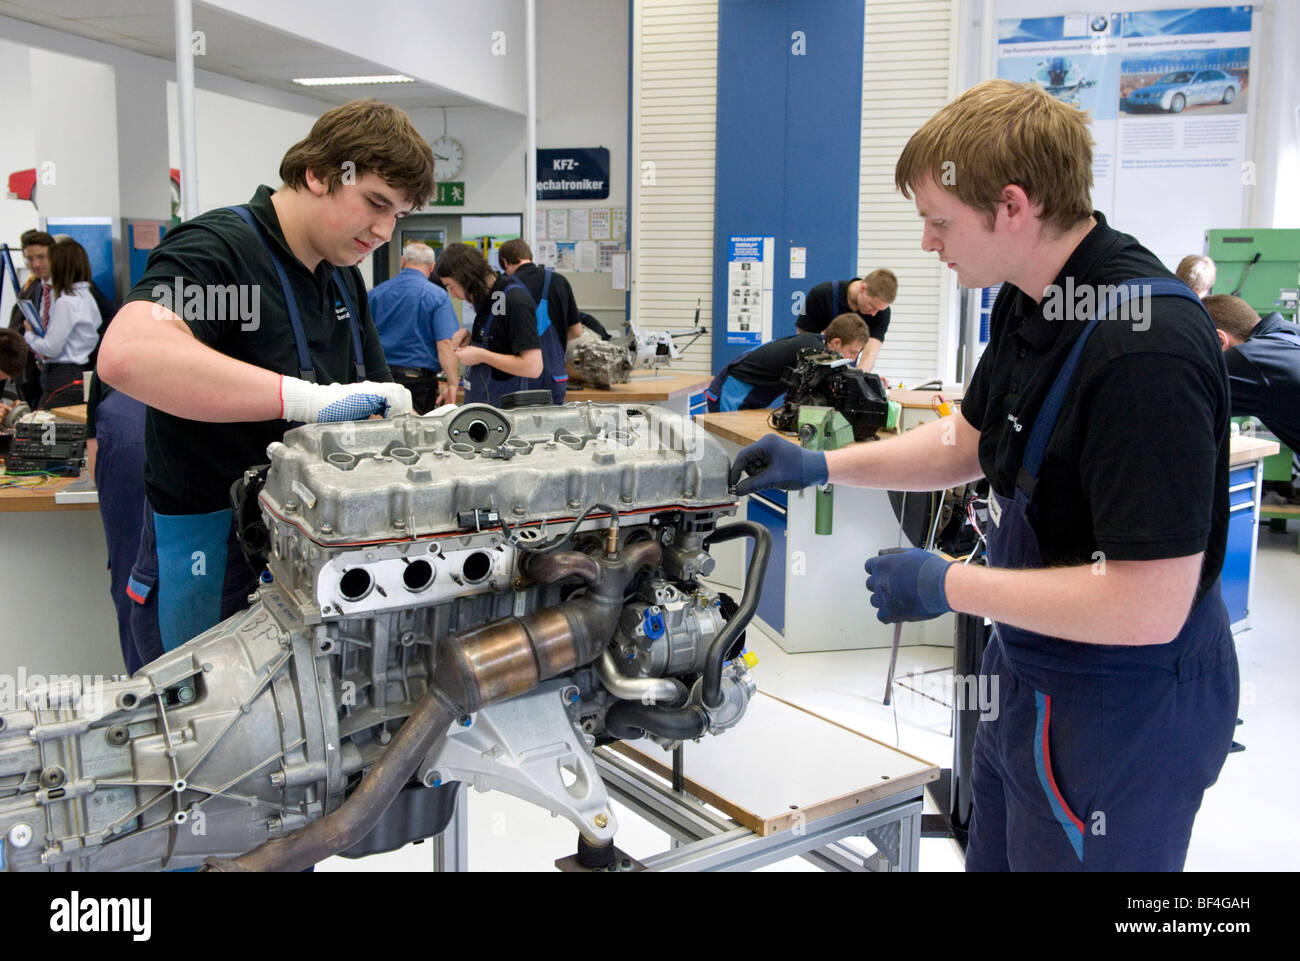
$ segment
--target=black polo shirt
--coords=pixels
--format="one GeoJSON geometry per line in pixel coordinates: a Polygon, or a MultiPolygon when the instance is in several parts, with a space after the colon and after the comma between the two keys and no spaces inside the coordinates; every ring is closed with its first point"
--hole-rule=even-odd
{"type": "MultiPolygon", "coordinates": [[[[534,303],[529,294],[505,274],[501,274],[490,289],[488,297],[474,304],[475,316],[472,331],[472,343],[497,353],[518,355],[529,349],[540,349],[542,343],[537,333],[534,303]],[[493,304],[504,304],[504,314],[493,314],[493,304]],[[497,296],[504,295],[504,301],[497,296]]],[[[493,368],[493,379],[502,380],[515,376],[493,368]]]]}
{"type": "Polygon", "coordinates": [[[1227,350],[1224,355],[1229,377],[1232,411],[1233,416],[1255,416],[1292,451],[1300,451],[1300,328],[1276,312],[1260,320],[1246,341],[1227,350]]]}
{"type": "Polygon", "coordinates": [[[796,323],[797,330],[821,334],[835,317],[844,313],[856,313],[868,325],[871,338],[883,341],[890,322],[890,307],[885,308],[874,315],[867,315],[850,308],[848,301],[848,286],[853,280],[839,281],[839,299],[832,305],[833,283],[829,280],[811,288],[805,300],[803,312],[796,323]]]}
{"type": "MultiPolygon", "coordinates": [[[[284,375],[299,376],[299,364],[280,282],[267,250],[255,232],[234,212],[224,208],[210,211],[168,230],[147,261],[145,272],[126,300],[165,304],[184,320],[197,340],[228,356],[284,375]],[[256,322],[243,319],[242,313],[252,313],[256,291],[256,322]],[[229,285],[236,285],[236,297],[226,297],[229,285]],[[182,303],[176,304],[178,277],[182,303]]],[[[146,415],[145,487],[153,509],[164,514],[208,513],[229,507],[229,488],[247,467],[267,462],[266,446],[282,438],[290,423],[279,419],[259,422],[209,423],[178,417],[148,407],[146,415]]],[[[271,198],[271,188],[260,186],[248,206],[266,230],[283,263],[296,296],[317,383],[354,383],[353,348],[346,308],[336,308],[331,265],[323,260],[312,273],[293,255],[284,238],[271,198]]],[[[359,317],[367,380],[391,381],[380,341],[371,319],[361,273],[353,266],[341,270],[359,317]]]]}
{"type": "MultiPolygon", "coordinates": [[[[582,323],[581,315],[569,282],[556,270],[552,270],[550,288],[548,293],[549,315],[550,321],[560,333],[562,342],[566,340],[568,327],[582,323]]],[[[519,265],[514,274],[527,288],[535,303],[539,304],[545,280],[545,268],[530,262],[519,265]]]]}
{"type": "Polygon", "coordinates": [[[824,349],[824,338],[819,334],[801,332],[789,337],[777,339],[754,349],[746,354],[731,367],[730,376],[754,387],[785,390],[783,380],[786,371],[795,366],[798,361],[800,351],[806,349],[824,349]]]}
{"type": "MultiPolygon", "coordinates": [[[[1228,377],[1213,326],[1200,304],[1174,297],[1152,297],[1147,319],[1103,319],[1084,349],[1045,456],[1034,498],[1034,527],[1046,566],[1091,565],[1098,550],[1109,560],[1154,560],[1205,553],[1196,599],[1217,579],[1223,560],[1228,519],[1228,377]]],[[[989,344],[969,383],[960,412],[979,432],[980,464],[998,493],[1011,497],[1031,427],[1056,375],[1086,321],[1046,319],[1043,307],[1008,283],[993,304],[989,344]]],[[[1174,277],[1155,256],[1132,237],[1112,230],[1096,212],[1097,224],[1072,253],[1054,284],[1061,288],[1119,284],[1140,277],[1174,277]]]]}

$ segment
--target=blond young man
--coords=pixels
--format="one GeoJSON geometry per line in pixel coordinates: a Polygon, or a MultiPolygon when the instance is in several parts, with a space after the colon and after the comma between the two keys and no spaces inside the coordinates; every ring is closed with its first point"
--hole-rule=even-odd
{"type": "Polygon", "coordinates": [[[289,149],[280,165],[280,188],[259,187],[247,206],[214,210],[169,230],[105,335],[96,369],[105,382],[147,405],[144,530],[127,592],[138,605],[131,626],[145,663],[239,610],[257,577],[240,555],[229,504],[229,488],[245,469],[265,461],[266,447],[295,423],[352,419],[411,411],[411,394],[392,380],[367,304],[364,282],[355,265],[392,235],[396,220],[423,204],[433,189],[433,153],[403,112],[374,100],[353,101],[322,114],[306,138],[289,149]],[[197,551],[205,558],[201,576],[189,561],[197,551]]]}
{"type": "Polygon", "coordinates": [[[1218,581],[1226,541],[1228,403],[1226,373],[1212,325],[1196,297],[1133,238],[1113,230],[1090,205],[1092,142],[1085,114],[1034,87],[994,79],[967,90],[913,134],[896,166],[896,183],[923,217],[922,248],[936,253],[968,288],[1004,285],[993,308],[990,342],[957,413],[888,441],[821,454],[770,438],[739,453],[731,473],[737,492],[831,482],[903,490],[934,490],[989,477],[989,568],[959,564],[917,549],[868,560],[870,600],[882,622],[928,619],[951,610],[990,618],[996,626],[980,673],[997,704],[983,716],[976,739],[968,870],[1178,870],[1183,866],[1195,813],[1229,753],[1239,692],[1236,657],[1218,581]]]}
{"type": "Polygon", "coordinates": [[[1197,295],[1203,299],[1209,294],[1215,283],[1217,276],[1217,269],[1213,260],[1207,256],[1201,255],[1188,255],[1181,260],[1175,271],[1177,278],[1189,286],[1197,295]]]}
{"type": "Polygon", "coordinates": [[[802,312],[796,324],[797,332],[822,333],[830,322],[843,313],[855,313],[868,325],[870,333],[866,346],[858,360],[858,366],[867,373],[872,370],[881,348],[891,319],[891,306],[897,297],[898,283],[896,275],[888,269],[875,269],[862,278],[843,281],[826,281],[811,288],[804,302],[802,312]]]}

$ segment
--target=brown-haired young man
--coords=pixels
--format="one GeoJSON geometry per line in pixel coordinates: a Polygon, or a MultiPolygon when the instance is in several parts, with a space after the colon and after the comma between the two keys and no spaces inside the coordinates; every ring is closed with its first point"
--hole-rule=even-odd
{"type": "Polygon", "coordinates": [[[960,410],[887,443],[856,445],[821,455],[772,438],[740,452],[732,468],[738,491],[831,482],[904,490],[939,490],[987,476],[991,482],[988,567],[954,564],[919,549],[885,555],[867,561],[872,604],[883,622],[926,619],[951,610],[990,618],[996,626],[980,673],[994,699],[978,728],[972,781],[974,805],[966,865],[969,870],[1179,870],[1184,862],[1195,813],[1228,753],[1237,712],[1237,661],[1218,581],[1228,530],[1228,403],[1226,373],[1211,323],[1194,294],[1133,238],[1111,229],[1090,204],[1092,145],[1086,115],[1032,85],[992,79],[963,93],[914,134],[897,162],[896,183],[923,217],[922,248],[936,253],[968,288],[1003,285],[992,312],[990,342],[969,384],[960,410]],[[1103,312],[1096,307],[1126,295],[1133,297],[1103,312]]]}
{"type": "Polygon", "coordinates": [[[853,364],[865,348],[870,335],[869,327],[856,312],[845,312],[837,317],[819,334],[801,331],[789,337],[780,338],[743,353],[724,367],[705,391],[708,410],[712,412],[757,409],[772,406],[786,393],[785,374],[799,362],[803,350],[831,351],[853,364]]]}
{"type": "Polygon", "coordinates": [[[871,271],[863,278],[844,281],[827,281],[813,286],[804,301],[801,313],[796,323],[797,332],[822,333],[832,320],[847,312],[855,313],[868,325],[870,332],[866,347],[859,358],[858,367],[869,372],[873,369],[891,319],[891,305],[897,297],[898,285],[897,276],[891,271],[883,268],[871,271]]]}
{"type": "Polygon", "coordinates": [[[1232,416],[1255,416],[1294,453],[1300,452],[1300,330],[1296,323],[1275,312],[1262,318],[1244,299],[1226,294],[1212,294],[1204,298],[1203,303],[1215,325],[1229,376],[1232,416]]]}
{"type": "Polygon", "coordinates": [[[355,265],[392,235],[396,220],[425,203],[433,188],[433,155],[404,112],[374,100],[360,100],[332,109],[318,119],[308,136],[286,152],[280,168],[281,188],[260,187],[246,207],[214,210],[172,229],[151,253],[145,273],[108,329],[97,364],[104,381],[147,405],[146,523],[128,592],[139,605],[131,625],[145,663],[241,608],[256,576],[243,561],[233,533],[228,490],[245,469],[264,461],[267,445],[295,423],[363,418],[374,413],[400,414],[411,410],[410,392],[393,383],[368,309],[364,282],[355,265]],[[201,551],[207,563],[186,568],[182,560],[201,551]],[[292,322],[291,304],[300,318],[299,330],[292,322]]]}
{"type": "Polygon", "coordinates": [[[527,242],[520,237],[504,242],[498,250],[498,256],[503,272],[508,276],[517,277],[524,285],[539,308],[543,290],[547,293],[549,321],[556,325],[556,331],[565,330],[564,341],[572,340],[581,335],[584,328],[576,299],[566,278],[557,271],[539,266],[533,262],[533,252],[527,242]],[[548,273],[550,277],[549,288],[546,282],[548,273]]]}

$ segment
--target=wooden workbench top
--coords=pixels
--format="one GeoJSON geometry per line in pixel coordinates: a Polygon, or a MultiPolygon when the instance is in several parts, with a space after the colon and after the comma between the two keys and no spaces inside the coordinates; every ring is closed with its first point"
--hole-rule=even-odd
{"type": "Polygon", "coordinates": [[[712,379],[711,375],[691,374],[672,374],[656,376],[651,371],[634,371],[630,382],[614,385],[608,390],[592,388],[572,388],[566,391],[566,402],[581,402],[585,401],[615,403],[642,402],[661,402],[690,395],[704,389],[712,379]]]}
{"type": "MultiPolygon", "coordinates": [[[[56,495],[83,479],[70,477],[55,479],[31,488],[0,488],[0,512],[57,511],[98,511],[97,501],[78,503],[56,503],[56,495]]],[[[8,478],[0,475],[0,484],[8,478]]]]}
{"type": "Polygon", "coordinates": [[[1230,437],[1230,466],[1234,467],[1270,456],[1280,451],[1280,446],[1277,441],[1246,435],[1238,435],[1230,437]]]}
{"type": "Polygon", "coordinates": [[[896,401],[904,408],[915,409],[934,409],[937,396],[942,395],[944,400],[952,404],[959,404],[963,394],[959,391],[950,393],[940,390],[917,390],[894,388],[889,391],[889,399],[896,401]]]}
{"type": "MultiPolygon", "coordinates": [[[[769,433],[778,433],[768,425],[769,409],[699,414],[694,420],[705,429],[719,438],[743,447],[756,442],[769,433]]],[[[1236,467],[1277,453],[1281,449],[1276,441],[1245,435],[1237,435],[1230,438],[1230,466],[1236,467]]],[[[894,435],[882,431],[880,437],[887,438],[894,435]]],[[[778,435],[791,440],[790,435],[778,435]]]]}

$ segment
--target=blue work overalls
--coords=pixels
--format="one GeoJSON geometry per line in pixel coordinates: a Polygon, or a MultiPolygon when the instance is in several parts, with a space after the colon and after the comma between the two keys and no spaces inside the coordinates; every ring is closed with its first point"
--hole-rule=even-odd
{"type": "MultiPolygon", "coordinates": [[[[565,361],[565,335],[550,321],[548,296],[553,268],[546,268],[540,301],[535,304],[536,329],[539,337],[543,360],[543,372],[537,379],[519,376],[497,377],[498,371],[486,362],[470,367],[469,384],[465,398],[465,403],[487,403],[498,408],[502,398],[508,394],[523,390],[540,389],[550,391],[554,405],[562,405],[565,401],[568,377],[565,361]]],[[[478,346],[489,349],[492,315],[489,311],[484,321],[478,346]]],[[[510,277],[505,286],[506,291],[516,286],[532,299],[527,287],[516,278],[510,277]]]]}
{"type": "Polygon", "coordinates": [[[112,391],[97,405],[95,413],[95,430],[98,447],[94,476],[107,546],[111,597],[116,610],[120,643],[127,672],[132,675],[145,663],[138,653],[131,627],[132,603],[127,593],[128,579],[139,549],[145,494],[142,472],[145,461],[145,405],[120,391],[112,391]]]}
{"type": "MultiPolygon", "coordinates": [[[[977,731],[972,779],[974,806],[965,868],[972,871],[1174,871],[1183,867],[1193,822],[1205,789],[1215,781],[1230,747],[1238,703],[1238,669],[1226,610],[1217,580],[1199,601],[1173,642],[1147,646],[1111,646],[1071,642],[997,622],[981,668],[980,691],[997,692],[977,731]]],[[[994,568],[1033,569],[1045,567],[1030,519],[1035,514],[1032,498],[1041,464],[1082,350],[1106,310],[1080,333],[1032,427],[1013,498],[991,492],[988,558],[994,568]]],[[[1112,311],[1138,285],[1150,285],[1152,294],[1199,300],[1182,283],[1161,277],[1130,281],[1107,306],[1112,311]]]]}
{"type": "MultiPolygon", "coordinates": [[[[156,513],[145,498],[138,552],[126,588],[127,596],[135,603],[130,622],[138,652],[145,664],[184,643],[245,607],[258,575],[246,562],[235,534],[233,512],[229,508],[208,513],[175,515],[156,513]]],[[[286,270],[263,229],[246,205],[227,208],[240,216],[261,240],[279,278],[297,354],[300,379],[317,382],[300,313],[286,270]]],[[[350,320],[356,382],[366,379],[357,307],[338,268],[331,275],[336,294],[334,305],[336,314],[346,308],[350,320]]]]}

